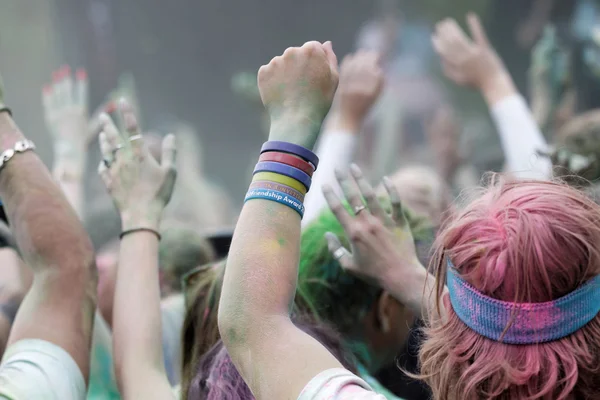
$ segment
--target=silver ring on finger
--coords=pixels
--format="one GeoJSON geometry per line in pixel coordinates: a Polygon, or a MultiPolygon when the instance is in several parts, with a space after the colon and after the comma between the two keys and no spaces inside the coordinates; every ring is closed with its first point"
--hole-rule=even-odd
{"type": "Polygon", "coordinates": [[[367,208],[365,207],[367,206],[361,205],[353,208],[353,211],[356,216],[357,216],[363,211],[367,208]]]}
{"type": "Polygon", "coordinates": [[[344,248],[341,247],[334,251],[333,255],[334,259],[338,261],[347,254],[347,253],[344,248]]]}
{"type": "Polygon", "coordinates": [[[135,140],[140,140],[142,139],[142,135],[141,134],[138,134],[131,136],[129,139],[130,142],[137,141],[135,140]]]}

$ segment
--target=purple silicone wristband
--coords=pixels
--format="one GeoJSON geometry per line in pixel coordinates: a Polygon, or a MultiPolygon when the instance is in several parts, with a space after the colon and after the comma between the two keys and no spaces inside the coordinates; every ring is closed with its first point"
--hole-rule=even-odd
{"type": "Polygon", "coordinates": [[[279,141],[269,141],[264,143],[261,149],[261,154],[267,152],[273,151],[277,151],[292,154],[297,156],[309,162],[317,169],[319,161],[319,159],[317,155],[311,151],[301,146],[291,143],[279,141]]]}
{"type": "Polygon", "coordinates": [[[309,191],[311,184],[311,178],[307,174],[300,170],[294,167],[289,166],[285,164],[274,162],[260,162],[257,163],[253,173],[255,174],[259,172],[270,172],[277,173],[294,179],[302,183],[309,191]]]}

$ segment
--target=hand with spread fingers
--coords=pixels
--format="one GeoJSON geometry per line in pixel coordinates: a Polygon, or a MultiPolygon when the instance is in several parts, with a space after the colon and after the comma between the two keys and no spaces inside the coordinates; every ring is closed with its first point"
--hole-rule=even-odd
{"type": "Polygon", "coordinates": [[[86,71],[82,69],[77,70],[74,78],[68,66],[64,66],[53,74],[53,80],[52,84],[45,86],[42,94],[45,119],[48,128],[53,137],[56,169],[65,170],[64,173],[75,174],[79,177],[83,172],[85,166],[88,132],[88,80],[86,71]]]}
{"type": "Polygon", "coordinates": [[[356,165],[351,165],[351,177],[345,172],[337,171],[336,176],[352,212],[349,212],[331,187],[325,186],[323,191],[330,208],[344,229],[351,244],[351,252],[342,247],[338,238],[332,233],[327,234],[329,249],[344,269],[363,278],[375,281],[380,284],[390,277],[406,269],[423,268],[417,257],[413,237],[406,218],[402,210],[402,206],[398,192],[389,179],[385,177],[383,183],[390,198],[392,207],[392,215],[387,213],[378,198],[375,191],[365,178],[362,172],[356,165]]]}
{"type": "Polygon", "coordinates": [[[384,208],[377,197],[373,188],[364,177],[362,171],[355,165],[351,166],[351,177],[345,172],[337,172],[337,178],[351,211],[350,213],[330,186],[323,187],[323,191],[330,208],[342,226],[351,244],[350,250],[344,248],[337,237],[331,233],[326,234],[329,250],[338,261],[343,269],[365,280],[376,284],[393,295],[397,300],[406,306],[416,315],[423,315],[433,309],[432,304],[425,304],[424,294],[433,290],[435,279],[428,273],[418,259],[412,233],[403,210],[398,191],[386,176],[382,182],[389,196],[392,210],[390,215],[384,208]]]}
{"type": "Polygon", "coordinates": [[[154,158],[144,144],[143,138],[139,131],[137,120],[130,105],[123,101],[119,106],[126,132],[120,133],[111,119],[108,115],[101,115],[102,129],[99,140],[103,159],[99,166],[99,172],[121,215],[123,230],[143,228],[157,230],[164,209],[171,197],[176,177],[175,157],[176,155],[175,138],[172,134],[165,137],[162,144],[162,153],[160,165],[154,158]]]}
{"type": "Polygon", "coordinates": [[[515,91],[511,78],[499,57],[490,43],[478,17],[471,12],[466,19],[472,38],[465,33],[454,19],[448,18],[436,24],[435,31],[432,37],[433,47],[440,57],[445,75],[457,84],[463,86],[469,86],[481,91],[487,99],[504,96],[507,90],[515,91]]]}

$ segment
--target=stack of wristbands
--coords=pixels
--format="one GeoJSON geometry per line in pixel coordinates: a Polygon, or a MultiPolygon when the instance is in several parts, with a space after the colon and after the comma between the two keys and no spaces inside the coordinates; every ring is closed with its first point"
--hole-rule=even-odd
{"type": "Polygon", "coordinates": [[[310,188],[312,175],[318,167],[319,159],[313,152],[301,146],[287,142],[275,141],[269,141],[262,146],[259,161],[254,170],[252,183],[246,195],[245,200],[260,199],[274,201],[294,209],[302,218],[304,214],[304,197],[310,188]]]}

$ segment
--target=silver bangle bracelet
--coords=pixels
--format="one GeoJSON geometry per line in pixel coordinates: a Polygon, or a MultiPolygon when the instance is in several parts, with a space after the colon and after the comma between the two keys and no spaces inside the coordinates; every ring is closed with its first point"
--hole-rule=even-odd
{"type": "Polygon", "coordinates": [[[34,150],[36,148],[34,142],[27,139],[16,142],[13,149],[8,149],[4,151],[0,154],[0,172],[4,166],[9,160],[13,158],[15,154],[25,152],[30,150],[34,150]]]}

